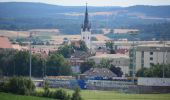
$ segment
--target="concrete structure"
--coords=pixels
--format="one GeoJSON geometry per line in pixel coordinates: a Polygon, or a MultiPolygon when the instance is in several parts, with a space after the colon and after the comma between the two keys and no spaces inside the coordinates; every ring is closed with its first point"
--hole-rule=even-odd
{"type": "Polygon", "coordinates": [[[84,22],[81,28],[81,41],[82,39],[90,50],[91,48],[91,24],[89,23],[88,14],[87,3],[86,5],[86,9],[84,22]]]}
{"type": "MultiPolygon", "coordinates": [[[[138,45],[135,49],[135,61],[136,71],[137,71],[142,68],[149,68],[154,64],[170,64],[170,46],[165,44],[166,45],[162,44],[154,43],[156,44],[152,44],[138,45]]],[[[130,58],[132,58],[131,55],[130,58]]],[[[132,63],[131,61],[130,63],[132,63]]]]}
{"type": "Polygon", "coordinates": [[[170,78],[149,78],[139,77],[138,80],[137,85],[148,86],[170,86],[170,78]]]}
{"type": "Polygon", "coordinates": [[[123,76],[124,75],[129,73],[129,57],[127,55],[123,54],[102,54],[100,55],[89,57],[89,59],[93,59],[95,62],[95,63],[99,64],[102,59],[108,59],[112,61],[112,64],[116,66],[116,67],[120,67],[123,72],[123,76]]]}

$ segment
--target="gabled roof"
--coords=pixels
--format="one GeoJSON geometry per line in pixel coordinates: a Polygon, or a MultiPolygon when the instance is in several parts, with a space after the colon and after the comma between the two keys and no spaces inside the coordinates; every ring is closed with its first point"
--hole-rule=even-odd
{"type": "Polygon", "coordinates": [[[84,59],[90,57],[92,55],[90,53],[83,51],[78,51],[78,50],[74,52],[71,56],[71,58],[77,58],[84,59]]]}
{"type": "Polygon", "coordinates": [[[117,75],[108,69],[106,68],[91,68],[91,69],[83,73],[85,75],[91,77],[107,77],[108,78],[117,77],[117,75]]]}

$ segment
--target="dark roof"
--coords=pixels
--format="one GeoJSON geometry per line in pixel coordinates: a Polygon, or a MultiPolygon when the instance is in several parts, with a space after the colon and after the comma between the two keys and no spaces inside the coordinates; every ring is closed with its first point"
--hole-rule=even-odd
{"type": "Polygon", "coordinates": [[[91,69],[83,73],[85,75],[91,77],[107,77],[108,78],[117,77],[117,75],[108,69],[106,68],[91,68],[91,69]]]}
{"type": "Polygon", "coordinates": [[[83,31],[90,31],[91,26],[89,22],[88,15],[87,2],[86,4],[86,8],[84,21],[83,26],[82,24],[83,31]]]}
{"type": "Polygon", "coordinates": [[[88,52],[82,51],[75,51],[71,56],[71,58],[76,58],[85,59],[91,56],[92,55],[88,52]]]}

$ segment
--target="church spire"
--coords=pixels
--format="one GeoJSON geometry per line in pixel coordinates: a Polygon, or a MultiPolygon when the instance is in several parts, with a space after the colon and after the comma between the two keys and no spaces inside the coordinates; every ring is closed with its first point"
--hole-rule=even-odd
{"type": "Polygon", "coordinates": [[[83,28],[83,31],[87,31],[85,30],[90,31],[90,27],[91,29],[89,22],[88,16],[88,12],[87,3],[86,4],[86,8],[84,21],[82,28],[83,28]]]}

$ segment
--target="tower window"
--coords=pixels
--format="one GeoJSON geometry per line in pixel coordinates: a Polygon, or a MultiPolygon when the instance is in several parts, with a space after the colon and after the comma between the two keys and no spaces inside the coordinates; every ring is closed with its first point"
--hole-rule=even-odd
{"type": "Polygon", "coordinates": [[[89,40],[89,37],[88,38],[89,40]]]}

